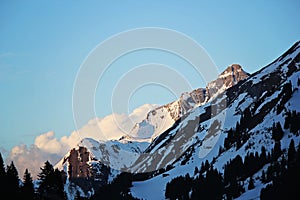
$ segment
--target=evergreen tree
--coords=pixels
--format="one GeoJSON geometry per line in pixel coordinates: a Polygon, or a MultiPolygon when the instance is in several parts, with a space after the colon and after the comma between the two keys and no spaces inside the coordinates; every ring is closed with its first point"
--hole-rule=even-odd
{"type": "Polygon", "coordinates": [[[41,169],[41,171],[38,175],[39,184],[38,191],[39,198],[43,199],[47,199],[47,194],[50,190],[52,185],[53,184],[51,180],[53,176],[54,172],[53,166],[51,165],[49,161],[46,161],[41,169]]]}
{"type": "Polygon", "coordinates": [[[55,185],[54,189],[58,197],[60,197],[62,199],[66,199],[66,195],[64,191],[64,181],[65,183],[64,178],[62,172],[57,169],[55,169],[54,172],[54,179],[53,177],[55,185]]]}
{"type": "Polygon", "coordinates": [[[293,110],[291,115],[290,126],[290,131],[296,135],[297,136],[299,135],[300,125],[299,120],[300,122],[300,113],[295,110],[293,110]]]}
{"type": "Polygon", "coordinates": [[[201,166],[199,172],[201,174],[203,174],[205,171],[204,161],[203,163],[202,161],[201,166]]]}
{"type": "Polygon", "coordinates": [[[95,193],[90,199],[91,200],[107,199],[120,200],[138,200],[132,196],[129,189],[132,185],[132,174],[125,172],[123,172],[117,176],[111,183],[103,186],[98,190],[95,193]]]}
{"type": "Polygon", "coordinates": [[[61,173],[59,170],[54,170],[53,166],[51,165],[49,161],[46,161],[41,169],[41,172],[38,174],[39,180],[38,194],[40,199],[50,200],[51,199],[56,199],[58,200],[67,198],[63,191],[63,181],[61,173]]]}
{"type": "MultiPolygon", "coordinates": [[[[267,185],[266,187],[262,189],[260,195],[260,199],[264,200],[267,199],[297,199],[300,195],[299,184],[300,186],[300,173],[299,169],[300,165],[299,152],[298,153],[297,151],[295,156],[291,156],[290,158],[295,157],[292,164],[290,164],[288,168],[283,170],[282,169],[282,165],[281,168],[277,161],[272,164],[268,168],[267,174],[271,174],[270,175],[268,179],[273,182],[272,183],[267,185]]],[[[289,162],[285,158],[284,161],[282,159],[282,162],[286,162],[285,165],[289,162]]],[[[293,144],[291,144],[292,142],[290,144],[290,148],[288,149],[293,149],[293,144]]]]}
{"type": "Polygon", "coordinates": [[[1,153],[0,154],[0,194],[2,194],[7,191],[6,186],[7,186],[6,181],[7,183],[6,178],[6,171],[5,166],[1,153]]]}
{"type": "Polygon", "coordinates": [[[196,167],[195,166],[194,172],[194,176],[198,174],[199,172],[198,168],[196,167]]]}
{"type": "Polygon", "coordinates": [[[276,144],[274,145],[272,158],[273,160],[277,160],[277,158],[279,158],[282,153],[281,146],[281,145],[280,141],[274,143],[276,144]]]}
{"type": "Polygon", "coordinates": [[[296,151],[295,147],[294,140],[292,139],[289,145],[288,152],[288,167],[291,167],[295,161],[296,157],[296,151]]]}
{"type": "Polygon", "coordinates": [[[3,179],[6,175],[5,165],[2,157],[2,155],[0,152],[0,178],[2,181],[2,177],[3,179]]]}
{"type": "Polygon", "coordinates": [[[251,190],[255,188],[254,183],[254,181],[251,175],[248,186],[248,190],[251,190]]]}
{"type": "Polygon", "coordinates": [[[209,169],[210,165],[207,159],[205,162],[204,169],[204,171],[207,171],[209,169]]]}
{"type": "Polygon", "coordinates": [[[275,122],[272,127],[272,138],[276,141],[274,142],[279,142],[282,138],[284,134],[284,133],[282,129],[281,125],[278,121],[275,125],[275,122]]]}
{"type": "Polygon", "coordinates": [[[262,172],[261,179],[261,181],[262,183],[266,183],[266,179],[267,181],[265,171],[264,169],[262,172]]]}
{"type": "Polygon", "coordinates": [[[299,120],[300,122],[300,113],[295,110],[291,111],[287,111],[286,114],[284,126],[285,129],[290,129],[290,132],[296,135],[297,136],[299,135],[300,125],[299,120]]]}
{"type": "Polygon", "coordinates": [[[28,171],[28,169],[26,169],[24,175],[23,180],[23,184],[21,188],[21,197],[24,199],[34,199],[34,191],[35,193],[34,188],[33,181],[31,175],[28,171]]]}
{"type": "Polygon", "coordinates": [[[18,172],[13,162],[13,160],[9,166],[7,166],[7,171],[6,173],[7,177],[6,181],[7,179],[6,185],[7,183],[7,192],[11,195],[13,199],[16,198],[18,198],[19,190],[19,179],[18,172]]]}
{"type": "Polygon", "coordinates": [[[261,148],[260,162],[262,165],[262,166],[267,163],[267,158],[266,149],[263,145],[261,148]]]}
{"type": "Polygon", "coordinates": [[[225,193],[227,197],[227,199],[231,199],[239,197],[244,191],[244,188],[237,179],[231,179],[228,186],[225,189],[225,193]]]}
{"type": "Polygon", "coordinates": [[[189,174],[184,175],[186,176],[180,176],[173,179],[166,185],[165,196],[168,199],[173,200],[178,199],[185,200],[190,199],[189,196],[189,192],[192,190],[193,180],[189,175],[189,174]]]}

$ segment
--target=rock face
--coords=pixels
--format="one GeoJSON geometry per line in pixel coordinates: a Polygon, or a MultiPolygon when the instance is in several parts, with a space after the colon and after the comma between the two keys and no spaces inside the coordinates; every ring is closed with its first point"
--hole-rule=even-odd
{"type": "Polygon", "coordinates": [[[235,85],[242,80],[246,79],[249,75],[249,74],[244,71],[240,65],[236,64],[232,64],[231,66],[227,67],[227,69],[220,74],[217,79],[209,83],[206,88],[206,99],[210,99],[215,95],[235,85]]]}
{"type": "Polygon", "coordinates": [[[85,147],[80,147],[77,149],[73,148],[70,152],[70,154],[68,158],[65,158],[65,162],[68,160],[69,163],[68,174],[70,178],[80,178],[84,177],[87,178],[91,177],[91,172],[89,171],[89,167],[88,162],[90,158],[90,154],[85,147]]]}
{"type": "MultiPolygon", "coordinates": [[[[99,189],[103,185],[108,183],[108,179],[110,172],[109,167],[98,161],[94,158],[90,150],[83,146],[79,146],[76,148],[72,148],[69,152],[58,165],[62,165],[60,167],[64,166],[63,168],[65,172],[67,172],[68,177],[68,181],[78,187],[84,192],[85,196],[89,196],[89,192],[91,192],[91,187],[95,190],[99,189]]],[[[74,197],[69,197],[70,200],[74,197]]],[[[67,193],[70,194],[70,192],[67,193]]]]}

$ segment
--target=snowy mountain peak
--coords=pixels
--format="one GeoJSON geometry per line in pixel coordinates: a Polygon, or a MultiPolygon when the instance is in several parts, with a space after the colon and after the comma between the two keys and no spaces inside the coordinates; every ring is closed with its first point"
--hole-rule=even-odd
{"type": "MultiPolygon", "coordinates": [[[[237,83],[240,79],[241,80],[250,75],[251,74],[249,74],[243,70],[242,66],[241,66],[238,64],[233,64],[229,66],[217,77],[219,78],[223,78],[224,81],[228,79],[231,80],[232,85],[237,83]]],[[[227,80],[226,83],[228,82],[229,83],[227,80]]]]}
{"type": "Polygon", "coordinates": [[[246,79],[250,74],[244,71],[240,65],[238,64],[231,64],[233,65],[227,67],[218,77],[216,80],[212,81],[207,85],[206,90],[206,97],[207,101],[206,102],[210,99],[214,98],[214,97],[223,92],[227,89],[235,85],[240,81],[246,79]]]}
{"type": "Polygon", "coordinates": [[[219,94],[223,92],[227,89],[238,83],[239,81],[243,80],[250,75],[244,71],[240,65],[236,64],[232,64],[218,76],[216,80],[214,80],[207,84],[206,88],[199,88],[194,90],[190,92],[184,92],[178,100],[151,110],[147,115],[146,119],[135,125],[131,131],[129,135],[144,138],[144,139],[148,138],[149,142],[153,141],[156,137],[168,129],[181,117],[195,108],[208,102],[213,99],[219,94]]]}

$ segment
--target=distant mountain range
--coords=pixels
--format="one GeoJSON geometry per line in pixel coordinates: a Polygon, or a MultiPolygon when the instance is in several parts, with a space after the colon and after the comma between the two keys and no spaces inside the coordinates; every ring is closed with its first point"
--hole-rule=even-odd
{"type": "MultiPolygon", "coordinates": [[[[222,179],[222,187],[220,199],[226,198],[243,199],[259,199],[263,188],[275,181],[271,178],[265,179],[261,178],[273,164],[287,157],[289,146],[292,140],[297,146],[300,141],[299,121],[300,111],[300,42],[297,42],[281,56],[269,65],[252,74],[246,73],[239,64],[234,64],[228,67],[219,75],[217,79],[207,84],[206,88],[201,88],[182,94],[178,100],[156,108],[150,111],[145,119],[135,125],[129,134],[122,137],[118,140],[102,141],[97,141],[92,138],[86,138],[68,152],[55,167],[65,172],[67,176],[65,189],[70,199],[74,199],[77,191],[84,197],[91,197],[104,186],[110,183],[123,172],[130,173],[132,183],[128,192],[134,197],[144,199],[158,199],[173,198],[169,193],[169,188],[175,187],[177,179],[187,183],[194,181],[193,185],[200,180],[206,180],[214,170],[222,179]],[[242,172],[231,173],[232,177],[228,175],[228,169],[238,169],[233,167],[239,162],[243,163],[241,169],[249,169],[242,172]],[[256,166],[247,162],[252,158],[258,162],[256,166]],[[240,189],[233,189],[235,193],[230,192],[234,186],[240,189]]],[[[184,199],[192,199],[202,194],[196,186],[186,186],[188,188],[184,199]]]]}

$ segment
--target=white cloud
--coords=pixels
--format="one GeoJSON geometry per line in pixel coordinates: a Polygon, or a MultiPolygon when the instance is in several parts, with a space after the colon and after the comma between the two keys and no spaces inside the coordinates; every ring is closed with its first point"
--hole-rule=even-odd
{"type": "Polygon", "coordinates": [[[18,170],[20,179],[21,178],[23,178],[24,173],[27,168],[31,174],[34,178],[37,178],[38,173],[40,173],[40,167],[42,167],[47,159],[50,163],[57,162],[61,157],[61,155],[55,154],[49,153],[51,152],[46,152],[42,150],[35,145],[28,146],[23,144],[22,145],[16,146],[12,149],[6,162],[8,164],[12,161],[13,161],[18,170]]]}
{"type": "Polygon", "coordinates": [[[54,154],[60,154],[66,151],[66,147],[61,141],[57,141],[59,140],[53,136],[55,136],[55,133],[52,131],[45,133],[36,137],[35,142],[36,147],[46,152],[48,152],[54,154]]]}
{"type": "Polygon", "coordinates": [[[70,148],[74,147],[84,138],[92,138],[98,140],[105,140],[118,139],[125,134],[128,134],[133,126],[144,119],[149,111],[158,106],[157,105],[146,104],[134,110],[130,115],[122,114],[112,114],[102,118],[96,118],[89,121],[88,123],[78,130],[74,131],[68,136],[64,136],[59,139],[55,138],[55,133],[52,131],[44,133],[36,137],[34,144],[28,146],[23,144],[13,147],[6,160],[8,164],[13,160],[18,170],[21,179],[26,168],[27,168],[34,177],[40,172],[40,168],[44,163],[47,160],[54,165],[65,155],[70,148]]]}

